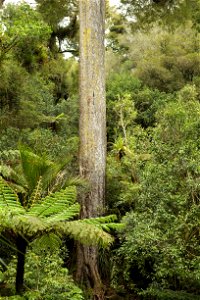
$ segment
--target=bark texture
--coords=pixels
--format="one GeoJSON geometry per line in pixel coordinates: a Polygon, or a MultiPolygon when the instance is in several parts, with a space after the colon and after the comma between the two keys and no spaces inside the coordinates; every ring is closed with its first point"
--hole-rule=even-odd
{"type": "MultiPolygon", "coordinates": [[[[80,175],[86,179],[90,185],[90,190],[87,195],[84,195],[81,200],[82,207],[81,214],[81,218],[86,218],[95,217],[101,215],[104,211],[105,178],[106,156],[106,118],[105,83],[104,58],[105,48],[104,50],[105,14],[105,0],[79,0],[80,32],[80,119],[79,124],[80,146],[79,159],[80,175]]],[[[78,245],[78,260],[77,279],[87,284],[94,289],[95,293],[94,299],[104,299],[102,294],[101,281],[98,269],[98,251],[96,247],[89,247],[78,245]]]]}
{"type": "Polygon", "coordinates": [[[5,0],[0,0],[0,10],[3,6],[3,2],[4,4],[5,0]]]}

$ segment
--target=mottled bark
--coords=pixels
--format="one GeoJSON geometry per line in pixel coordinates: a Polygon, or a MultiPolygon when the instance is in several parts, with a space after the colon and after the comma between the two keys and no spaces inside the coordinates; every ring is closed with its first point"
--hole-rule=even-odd
{"type": "Polygon", "coordinates": [[[0,10],[3,6],[3,2],[4,4],[5,0],[0,0],[0,10]]]}
{"type": "MultiPolygon", "coordinates": [[[[90,191],[82,197],[81,201],[82,207],[81,214],[81,218],[86,218],[95,217],[103,214],[104,210],[105,177],[106,155],[106,114],[105,91],[104,53],[104,39],[105,7],[105,0],[79,0],[80,18],[80,119],[79,123],[80,145],[79,161],[80,171],[80,175],[86,179],[90,185],[90,191]]],[[[94,299],[103,299],[101,292],[101,280],[98,269],[98,251],[96,247],[89,247],[78,245],[78,262],[77,279],[83,281],[93,288],[96,295],[94,299]]]]}

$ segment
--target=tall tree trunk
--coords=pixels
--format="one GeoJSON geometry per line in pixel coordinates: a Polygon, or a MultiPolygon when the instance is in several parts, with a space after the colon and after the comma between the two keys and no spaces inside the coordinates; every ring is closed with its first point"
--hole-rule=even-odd
{"type": "MultiPolygon", "coordinates": [[[[80,32],[80,119],[79,124],[80,146],[79,159],[80,175],[86,179],[90,185],[90,191],[82,197],[81,201],[82,207],[81,214],[81,218],[86,218],[95,217],[101,215],[104,211],[105,178],[106,156],[106,114],[105,91],[104,52],[105,53],[104,45],[105,5],[105,0],[79,0],[80,32]]],[[[98,251],[96,247],[88,247],[79,245],[77,253],[78,257],[77,267],[78,266],[76,277],[79,281],[84,282],[94,289],[95,296],[94,299],[105,299],[100,295],[102,290],[101,280],[98,269],[98,251]]]]}
{"type": "Polygon", "coordinates": [[[4,4],[5,0],[0,0],[0,10],[3,6],[3,2],[4,4]]]}
{"type": "Polygon", "coordinates": [[[26,254],[27,244],[26,240],[23,237],[19,236],[17,238],[16,244],[18,252],[17,255],[17,265],[16,282],[16,292],[17,294],[21,294],[23,292],[24,276],[25,257],[26,254]]]}

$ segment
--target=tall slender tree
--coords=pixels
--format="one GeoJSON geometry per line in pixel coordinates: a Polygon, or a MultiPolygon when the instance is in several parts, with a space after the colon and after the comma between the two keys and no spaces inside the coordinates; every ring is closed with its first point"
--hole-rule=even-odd
{"type": "Polygon", "coordinates": [[[1,9],[5,0],[0,0],[0,7],[1,9]]]}
{"type": "MultiPolygon", "coordinates": [[[[88,193],[81,198],[81,218],[86,218],[95,217],[103,214],[104,210],[105,177],[106,159],[106,110],[105,95],[104,48],[105,0],[79,0],[80,31],[80,120],[79,124],[80,144],[79,162],[80,170],[80,175],[84,177],[89,182],[90,188],[88,193]]],[[[101,280],[98,268],[98,248],[79,245],[78,248],[77,280],[87,283],[94,291],[94,299],[103,299],[101,284],[101,280]]]]}

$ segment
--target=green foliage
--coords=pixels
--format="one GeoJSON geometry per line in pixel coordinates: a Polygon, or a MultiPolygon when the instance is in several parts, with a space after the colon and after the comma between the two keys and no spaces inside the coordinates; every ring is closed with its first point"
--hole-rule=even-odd
{"type": "MultiPolygon", "coordinates": [[[[44,198],[42,191],[42,178],[40,176],[37,184],[33,190],[31,195],[26,202],[21,201],[17,195],[1,177],[0,180],[0,232],[3,236],[2,242],[7,240],[6,244],[10,244],[11,248],[16,249],[20,254],[22,250],[20,248],[22,241],[27,245],[38,239],[38,245],[50,244],[49,249],[53,249],[52,244],[59,246],[60,242],[60,237],[66,235],[71,237],[83,243],[91,245],[107,246],[113,242],[113,238],[107,232],[113,229],[121,228],[121,226],[113,223],[115,216],[110,216],[93,219],[79,220],[73,220],[80,212],[80,205],[76,202],[76,191],[75,187],[68,187],[58,192],[50,193],[44,198]],[[21,237],[20,244],[18,243],[19,237],[21,237]],[[16,246],[12,246],[14,242],[16,246]]],[[[24,151],[25,158],[29,160],[22,159],[26,166],[25,170],[26,172],[31,160],[33,160],[33,166],[37,168],[32,170],[34,175],[39,175],[36,170],[40,171],[41,163],[37,156],[24,151]],[[37,163],[34,163],[35,158],[37,163]]],[[[19,255],[18,260],[16,276],[16,290],[21,292],[17,285],[19,273],[18,269],[19,263],[19,255]]],[[[31,175],[29,180],[29,186],[36,179],[31,175]]],[[[23,282],[23,273],[20,274],[23,282]]],[[[25,257],[26,248],[23,253],[25,257]]],[[[69,295],[65,293],[65,297],[69,295]]]]}
{"type": "Polygon", "coordinates": [[[199,75],[199,56],[198,52],[199,44],[199,34],[193,28],[191,22],[187,22],[184,26],[180,26],[173,31],[168,31],[156,25],[152,28],[151,32],[147,32],[137,31],[134,35],[126,34],[119,42],[129,48],[128,53],[129,53],[128,57],[132,65],[132,70],[135,76],[140,78],[144,83],[150,87],[159,89],[160,91],[171,92],[179,90],[187,83],[191,83],[195,77],[199,75]]]}
{"type": "Polygon", "coordinates": [[[199,258],[200,260],[198,223],[199,217],[199,167],[198,163],[199,151],[199,117],[200,107],[196,97],[195,87],[188,86],[181,90],[176,99],[157,112],[157,126],[152,133],[150,150],[151,158],[146,164],[140,176],[141,188],[133,211],[124,216],[126,227],[122,240],[122,245],[119,249],[117,258],[124,267],[123,276],[125,283],[131,290],[146,290],[144,297],[155,299],[192,299],[199,296],[199,258]]]}
{"type": "MultiPolygon", "coordinates": [[[[99,219],[90,220],[68,221],[79,214],[80,206],[75,203],[76,197],[76,191],[74,187],[68,187],[64,190],[59,191],[49,195],[44,198],[39,198],[37,202],[30,203],[30,201],[27,202],[26,209],[22,207],[17,196],[5,182],[1,178],[1,192],[0,203],[2,214],[5,213],[5,220],[2,220],[1,225],[3,231],[12,231],[14,235],[20,234],[28,240],[30,241],[42,235],[47,234],[52,232],[56,232],[61,234],[70,235],[74,238],[86,243],[93,244],[100,243],[101,245],[105,245],[111,243],[112,239],[110,235],[103,231],[104,227],[108,229],[110,225],[103,224],[111,221],[110,217],[105,217],[103,223],[101,218],[99,219]]],[[[114,226],[111,222],[110,227],[114,226]]],[[[32,196],[29,200],[33,200],[32,196]]]]}
{"type": "MultiPolygon", "coordinates": [[[[83,300],[83,294],[80,288],[77,286],[75,284],[67,269],[63,267],[63,259],[61,253],[58,249],[50,252],[46,250],[43,244],[43,248],[38,248],[33,245],[34,251],[28,251],[26,259],[25,283],[27,290],[22,297],[18,298],[22,300],[28,299],[37,300],[41,299],[48,300],[57,300],[61,299],[76,300],[83,300]],[[44,249],[42,252],[41,249],[44,249]]],[[[16,260],[17,259],[13,258],[4,276],[11,289],[14,285],[15,269],[16,260]]],[[[19,297],[17,296],[11,296],[9,297],[0,297],[0,299],[13,299],[13,297],[19,297]]]]}
{"type": "MultiPolygon", "coordinates": [[[[32,148],[36,153],[40,155],[44,153],[54,160],[61,158],[65,155],[69,156],[71,147],[72,159],[76,156],[75,145],[66,145],[66,140],[74,141],[78,131],[78,127],[77,68],[77,62],[72,58],[67,61],[61,56],[53,57],[49,52],[49,45],[51,38],[51,31],[49,25],[43,20],[43,16],[35,9],[30,8],[27,4],[13,6],[6,6],[2,12],[2,33],[0,49],[2,53],[0,83],[0,110],[1,150],[17,149],[19,141],[32,148]]],[[[59,10],[63,13],[62,9],[59,10]]]]}
{"type": "Polygon", "coordinates": [[[38,3],[38,9],[43,16],[46,22],[50,24],[52,28],[53,28],[57,27],[59,23],[64,19],[62,18],[68,17],[77,11],[77,5],[76,1],[72,0],[69,1],[59,0],[59,2],[58,2],[54,0],[53,1],[47,0],[44,1],[38,0],[35,1],[38,3]]]}
{"type": "Polygon", "coordinates": [[[193,0],[191,1],[183,0],[127,0],[121,0],[122,4],[123,3],[128,14],[132,16],[134,15],[136,19],[137,23],[135,21],[134,27],[138,28],[138,26],[146,28],[150,25],[156,23],[154,22],[158,22],[162,25],[165,25],[169,27],[174,26],[174,28],[178,24],[183,23],[189,19],[191,19],[198,24],[200,20],[196,17],[199,4],[199,0],[193,0]]]}
{"type": "Polygon", "coordinates": [[[41,59],[43,54],[47,56],[47,52],[45,54],[45,50],[41,44],[45,45],[49,37],[51,31],[48,25],[43,22],[39,13],[36,11],[30,8],[30,6],[26,4],[22,4],[17,6],[9,5],[1,12],[1,18],[2,22],[0,34],[1,34],[3,40],[1,50],[1,60],[11,49],[15,48],[17,50],[15,53],[16,57],[20,57],[20,59],[24,65],[30,65],[34,62],[36,49],[40,53],[41,59]],[[24,47],[26,43],[26,48],[24,47]]]}
{"type": "Polygon", "coordinates": [[[112,278],[112,285],[132,300],[135,296],[144,299],[199,299],[200,279],[199,216],[200,178],[199,159],[200,66],[199,55],[199,0],[183,1],[142,1],[122,0],[123,10],[108,10],[106,29],[107,124],[108,142],[106,200],[108,211],[122,220],[122,225],[116,225],[113,215],[96,219],[76,220],[80,209],[76,199],[76,188],[71,185],[78,186],[80,195],[89,187],[77,176],[78,137],[78,61],[73,57],[65,60],[60,52],[67,50],[77,54],[77,1],[63,1],[38,0],[34,10],[25,4],[5,7],[1,13],[0,40],[0,63],[1,67],[0,82],[0,173],[3,178],[0,183],[0,230],[1,234],[0,271],[0,290],[6,285],[2,299],[83,299],[82,292],[74,284],[60,257],[63,250],[56,252],[61,246],[64,235],[84,243],[103,246],[114,241],[109,234],[115,229],[122,229],[116,244],[112,243],[112,257],[109,249],[102,248],[99,260],[103,277],[107,282],[112,278]],[[14,289],[13,285],[16,267],[11,257],[16,251],[16,238],[19,233],[29,244],[25,268],[25,283],[28,288],[22,296],[9,296],[9,288],[14,289]],[[6,274],[2,261],[9,266],[6,274]]]}

